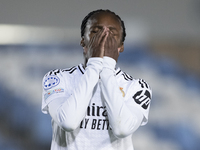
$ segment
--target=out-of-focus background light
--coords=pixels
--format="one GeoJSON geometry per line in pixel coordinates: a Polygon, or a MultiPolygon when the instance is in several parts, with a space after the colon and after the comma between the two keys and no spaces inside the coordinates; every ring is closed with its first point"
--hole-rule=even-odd
{"type": "Polygon", "coordinates": [[[14,44],[21,45],[27,44],[25,45],[35,45],[33,44],[40,45],[58,45],[63,44],[74,43],[76,40],[79,34],[79,30],[80,29],[71,27],[69,28],[62,28],[50,27],[46,27],[40,26],[42,27],[35,26],[21,25],[1,24],[0,25],[0,44],[3,45],[10,45],[14,44]]]}
{"type": "Polygon", "coordinates": [[[55,1],[50,0],[36,1],[27,1],[23,0],[13,1],[2,0],[0,6],[0,95],[0,121],[0,149],[7,150],[42,150],[50,148],[51,138],[51,118],[47,115],[42,114],[41,109],[42,85],[42,78],[48,71],[58,68],[64,69],[78,64],[83,62],[82,48],[79,44],[81,39],[80,34],[80,25],[82,20],[89,12],[100,8],[105,9],[109,9],[115,12],[124,20],[127,32],[127,36],[125,42],[125,51],[120,54],[118,65],[120,68],[135,78],[143,78],[150,84],[153,91],[153,97],[150,111],[148,124],[135,132],[133,136],[133,140],[136,150],[144,150],[148,149],[157,150],[199,150],[200,146],[199,142],[200,138],[200,121],[199,117],[200,109],[200,45],[200,2],[197,0],[170,0],[166,1],[154,0],[130,0],[117,1],[109,0],[105,2],[88,0],[82,1],[65,1],[61,0],[55,1]]]}

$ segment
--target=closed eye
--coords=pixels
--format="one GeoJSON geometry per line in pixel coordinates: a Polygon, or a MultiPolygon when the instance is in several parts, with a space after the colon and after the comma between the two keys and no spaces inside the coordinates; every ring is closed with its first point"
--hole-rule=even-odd
{"type": "Polygon", "coordinates": [[[96,26],[92,27],[91,27],[90,31],[92,32],[90,33],[95,33],[100,32],[98,31],[102,29],[102,27],[96,26]]]}
{"type": "Polygon", "coordinates": [[[90,31],[93,33],[97,33],[99,31],[95,30],[90,31]]]}

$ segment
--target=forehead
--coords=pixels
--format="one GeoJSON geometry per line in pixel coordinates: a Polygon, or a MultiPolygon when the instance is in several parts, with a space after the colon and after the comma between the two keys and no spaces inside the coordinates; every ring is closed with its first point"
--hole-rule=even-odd
{"type": "Polygon", "coordinates": [[[88,21],[88,23],[86,24],[93,26],[97,25],[100,26],[114,27],[120,29],[121,29],[121,23],[119,19],[113,14],[109,12],[100,12],[98,13],[97,13],[92,16],[91,17],[88,21]]]}

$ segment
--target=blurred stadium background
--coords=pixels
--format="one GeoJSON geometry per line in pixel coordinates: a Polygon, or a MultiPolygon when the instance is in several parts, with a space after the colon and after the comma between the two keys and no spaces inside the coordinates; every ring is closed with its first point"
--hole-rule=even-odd
{"type": "Polygon", "coordinates": [[[41,113],[42,78],[47,71],[57,68],[65,68],[73,66],[83,62],[82,49],[79,45],[80,37],[80,25],[82,20],[90,11],[101,8],[105,9],[107,8],[117,13],[125,22],[127,32],[127,36],[125,44],[125,50],[120,56],[118,66],[135,78],[144,78],[151,86],[153,90],[153,98],[149,118],[149,122],[146,126],[142,127],[133,135],[135,148],[137,150],[200,150],[200,85],[200,0],[170,0],[166,1],[154,0],[130,0],[116,1],[112,0],[104,1],[94,1],[90,0],[80,1],[69,1],[60,0],[56,1],[48,0],[37,1],[23,0],[11,1],[1,0],[0,9],[0,104],[0,150],[49,150],[51,141],[51,120],[49,116],[41,113]]]}

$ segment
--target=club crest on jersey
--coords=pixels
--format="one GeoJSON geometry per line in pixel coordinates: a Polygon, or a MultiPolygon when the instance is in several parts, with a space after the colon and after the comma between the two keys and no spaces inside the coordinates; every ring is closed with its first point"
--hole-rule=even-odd
{"type": "Polygon", "coordinates": [[[122,96],[125,97],[125,92],[124,92],[122,87],[119,87],[120,91],[122,92],[122,96]]]}
{"type": "Polygon", "coordinates": [[[50,88],[54,87],[60,83],[60,81],[59,77],[52,75],[48,76],[44,79],[43,85],[43,87],[45,90],[52,89],[50,88]]]}

